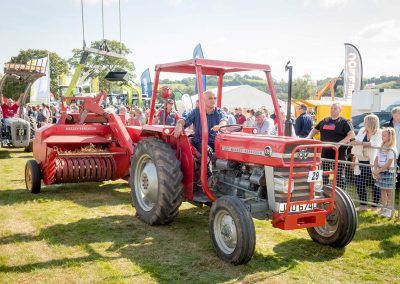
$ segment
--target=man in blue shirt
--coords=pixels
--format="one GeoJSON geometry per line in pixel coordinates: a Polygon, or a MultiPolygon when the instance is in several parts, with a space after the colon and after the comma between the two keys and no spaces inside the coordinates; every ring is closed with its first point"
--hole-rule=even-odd
{"type": "Polygon", "coordinates": [[[265,115],[262,111],[256,111],[254,117],[255,117],[255,121],[252,127],[254,127],[257,129],[257,133],[260,134],[270,134],[271,129],[273,129],[273,122],[271,126],[271,121],[273,120],[268,120],[265,115]]]}
{"type": "Polygon", "coordinates": [[[310,132],[312,128],[312,120],[311,116],[307,113],[307,107],[305,104],[301,104],[299,108],[300,114],[296,120],[295,123],[294,127],[295,129],[296,135],[302,138],[303,138],[307,137],[310,132]]]}
{"type": "MultiPolygon", "coordinates": [[[[204,94],[206,115],[208,130],[208,144],[214,151],[214,145],[215,137],[221,126],[227,125],[227,117],[225,112],[219,108],[215,107],[216,101],[216,95],[211,91],[205,91],[204,94]]],[[[186,119],[180,119],[176,124],[174,132],[174,137],[177,138],[180,136],[184,128],[188,127],[193,124],[194,126],[193,146],[200,152],[201,152],[202,129],[201,125],[200,112],[200,108],[194,108],[189,114],[186,119]]]]}

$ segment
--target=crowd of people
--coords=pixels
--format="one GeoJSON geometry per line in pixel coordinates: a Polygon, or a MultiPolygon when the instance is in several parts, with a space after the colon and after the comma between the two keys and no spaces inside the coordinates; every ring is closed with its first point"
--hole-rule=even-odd
{"type": "MultiPolygon", "coordinates": [[[[311,139],[319,132],[321,141],[338,143],[342,145],[339,149],[339,160],[346,160],[346,155],[347,145],[351,147],[352,158],[355,166],[353,168],[360,205],[359,211],[367,210],[367,187],[371,186],[373,199],[372,206],[372,210],[378,210],[377,205],[381,202],[383,206],[378,214],[387,217],[392,216],[392,191],[395,186],[395,161],[399,162],[398,155],[400,151],[400,107],[397,107],[392,110],[392,124],[379,130],[379,118],[373,114],[367,115],[364,119],[364,127],[360,129],[359,134],[355,135],[351,122],[340,115],[341,107],[339,103],[332,103],[330,117],[325,118],[318,123],[310,132],[307,137],[311,139]]],[[[338,187],[345,188],[345,180],[343,176],[344,163],[340,163],[338,168],[337,179],[338,187]]],[[[335,153],[333,149],[323,149],[322,158],[331,160],[335,158],[335,153]]],[[[332,162],[324,160],[323,163],[323,170],[328,171],[332,166],[332,162]]],[[[324,176],[324,184],[329,182],[327,176],[324,176]]],[[[399,175],[397,178],[396,188],[399,186],[399,175]]]]}

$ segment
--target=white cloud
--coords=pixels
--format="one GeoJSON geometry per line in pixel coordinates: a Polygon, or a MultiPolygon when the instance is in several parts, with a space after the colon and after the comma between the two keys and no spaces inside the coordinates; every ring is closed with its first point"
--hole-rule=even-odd
{"type": "Polygon", "coordinates": [[[166,0],[167,2],[170,6],[174,6],[174,7],[178,6],[183,3],[184,0],[166,0]]]}
{"type": "Polygon", "coordinates": [[[313,0],[303,0],[303,4],[306,8],[307,7],[318,5],[323,7],[324,8],[328,9],[336,7],[344,7],[351,1],[349,0],[321,0],[317,1],[313,0]]]}
{"type": "Polygon", "coordinates": [[[385,21],[379,23],[375,23],[367,26],[363,28],[359,33],[358,31],[357,37],[362,39],[371,40],[377,42],[384,42],[396,40],[400,40],[400,25],[396,23],[397,22],[393,19],[385,21]]]}

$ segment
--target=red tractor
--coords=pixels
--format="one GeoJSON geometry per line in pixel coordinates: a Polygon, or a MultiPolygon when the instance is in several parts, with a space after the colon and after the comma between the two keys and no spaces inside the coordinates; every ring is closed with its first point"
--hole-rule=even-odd
{"type": "MultiPolygon", "coordinates": [[[[34,193],[40,192],[41,178],[45,184],[73,182],[100,181],[112,179],[129,178],[133,203],[139,218],[150,225],[161,225],[171,223],[178,214],[179,206],[185,200],[197,205],[210,205],[209,230],[213,245],[219,257],[235,265],[247,263],[253,256],[256,239],[253,218],[264,220],[271,219],[274,227],[286,230],[306,228],[312,239],[318,243],[340,248],[345,246],[353,239],[357,226],[357,216],[353,202],[344,191],[336,186],[338,160],[338,150],[336,146],[321,143],[317,141],[283,136],[282,121],[277,117],[279,136],[256,134],[255,129],[234,125],[223,126],[215,140],[215,151],[209,154],[207,142],[202,143],[202,153],[208,153],[199,156],[192,146],[190,129],[176,139],[173,135],[174,127],[165,125],[153,125],[157,95],[153,95],[151,103],[149,124],[142,126],[125,126],[116,114],[106,113],[100,106],[102,95],[96,99],[82,99],[81,112],[74,114],[64,114],[59,124],[46,126],[37,131],[34,142],[34,160],[28,161],[25,172],[27,189],[34,193]],[[322,171],[321,153],[323,148],[330,148],[337,152],[333,171],[322,171]],[[202,192],[194,191],[196,176],[200,176],[202,192]],[[323,174],[333,178],[332,186],[323,183],[323,174]]],[[[208,141],[207,123],[202,85],[202,75],[218,76],[217,106],[221,107],[223,79],[225,74],[244,71],[260,71],[265,73],[267,83],[276,114],[279,110],[272,79],[270,67],[266,65],[231,62],[203,59],[193,59],[185,61],[156,65],[153,94],[157,94],[160,72],[193,74],[197,77],[203,141],[208,141]]],[[[170,92],[164,91],[163,99],[167,99],[170,92]]]]}

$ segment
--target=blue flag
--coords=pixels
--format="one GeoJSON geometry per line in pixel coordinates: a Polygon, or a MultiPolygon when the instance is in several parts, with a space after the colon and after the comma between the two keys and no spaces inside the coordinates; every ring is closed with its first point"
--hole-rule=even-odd
{"type": "MultiPolygon", "coordinates": [[[[200,42],[194,49],[193,54],[193,58],[204,58],[203,52],[201,46],[200,42]]],[[[207,90],[206,89],[206,75],[204,75],[202,76],[203,86],[203,91],[207,90]]],[[[197,80],[196,81],[195,87],[195,91],[196,95],[198,93],[197,80]]]]}
{"type": "Polygon", "coordinates": [[[152,96],[152,83],[148,67],[142,74],[140,78],[141,84],[142,94],[147,96],[149,98],[153,97],[152,96]]]}

